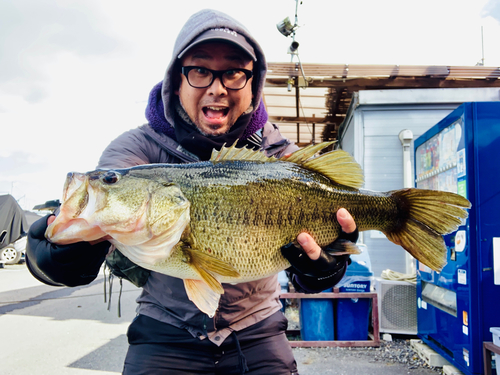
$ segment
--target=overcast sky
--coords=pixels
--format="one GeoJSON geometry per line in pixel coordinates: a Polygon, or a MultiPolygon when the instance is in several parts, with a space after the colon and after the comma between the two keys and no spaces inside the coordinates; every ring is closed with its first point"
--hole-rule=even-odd
{"type": "MultiPolygon", "coordinates": [[[[189,16],[196,11],[208,7],[224,11],[244,23],[261,44],[269,62],[288,62],[291,58],[286,52],[291,40],[282,36],[276,29],[276,23],[289,15],[293,22],[295,0],[266,0],[240,1],[232,0],[190,1],[144,0],[138,1],[116,0],[1,0],[0,5],[0,193],[12,193],[25,210],[48,200],[60,198],[66,173],[70,171],[86,171],[94,169],[102,151],[110,141],[123,132],[145,123],[144,112],[149,90],[162,79],[178,32],[189,16]]],[[[298,9],[299,27],[296,37],[302,62],[346,64],[461,65],[474,66],[481,58],[481,26],[483,26],[485,65],[500,67],[500,0],[422,0],[418,1],[384,0],[304,0],[298,9]]]]}

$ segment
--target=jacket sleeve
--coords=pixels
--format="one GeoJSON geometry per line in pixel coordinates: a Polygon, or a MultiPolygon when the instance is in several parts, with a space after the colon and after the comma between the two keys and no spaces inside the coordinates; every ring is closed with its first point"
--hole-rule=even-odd
{"type": "MultiPolygon", "coordinates": [[[[98,163],[98,168],[126,168],[139,165],[159,163],[178,163],[179,159],[175,157],[160,146],[157,142],[150,139],[147,132],[144,128],[150,125],[143,125],[143,126],[130,130],[120,135],[109,144],[103,152],[98,163]]],[[[156,134],[157,137],[167,137],[160,134],[156,134]]],[[[151,128],[150,132],[154,132],[151,128]]]]}
{"type": "Polygon", "coordinates": [[[267,122],[263,128],[262,137],[262,149],[266,156],[274,156],[278,158],[291,153],[298,150],[299,148],[295,143],[286,138],[281,134],[277,125],[267,122]]]}
{"type": "Polygon", "coordinates": [[[95,245],[91,245],[87,242],[83,242],[67,245],[57,245],[50,242],[45,238],[45,233],[47,226],[47,221],[49,214],[33,223],[29,230],[28,235],[26,253],[26,261],[27,267],[32,275],[40,281],[46,284],[56,286],[75,286],[88,284],[96,278],[110,246],[108,240],[95,245]]]}

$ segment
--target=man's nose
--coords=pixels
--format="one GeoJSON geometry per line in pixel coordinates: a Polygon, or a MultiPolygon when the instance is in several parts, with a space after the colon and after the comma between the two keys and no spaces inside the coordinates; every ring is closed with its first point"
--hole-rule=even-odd
{"type": "Polygon", "coordinates": [[[214,95],[222,95],[227,94],[227,90],[223,84],[221,78],[222,77],[215,77],[214,80],[211,85],[207,88],[209,94],[214,95]]]}

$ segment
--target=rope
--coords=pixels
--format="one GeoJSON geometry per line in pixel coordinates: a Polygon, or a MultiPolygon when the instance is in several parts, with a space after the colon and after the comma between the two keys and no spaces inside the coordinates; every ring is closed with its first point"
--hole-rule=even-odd
{"type": "Polygon", "coordinates": [[[106,271],[107,265],[105,264],[103,268],[104,282],[103,284],[104,288],[104,293],[103,291],[104,297],[104,303],[108,302],[107,301],[106,280],[106,271]]]}
{"type": "Polygon", "coordinates": [[[240,370],[240,374],[244,374],[245,372],[249,371],[249,369],[247,365],[247,361],[241,349],[241,347],[235,331],[232,331],[232,336],[234,336],[234,338],[236,345],[238,353],[239,364],[240,370]]]}
{"type": "Polygon", "coordinates": [[[120,288],[118,300],[118,317],[121,318],[121,303],[122,289],[123,285],[122,284],[122,278],[119,278],[120,282],[120,288]]]}
{"type": "Polygon", "coordinates": [[[415,273],[411,274],[405,274],[395,271],[389,269],[385,269],[387,270],[382,271],[381,276],[382,279],[394,281],[406,281],[411,283],[416,284],[416,275],[415,273]]]}
{"type": "MultiPolygon", "coordinates": [[[[112,292],[114,276],[111,271],[107,265],[105,265],[103,269],[104,277],[104,303],[108,303],[107,310],[110,311],[111,305],[112,296],[112,292]],[[108,295],[107,286],[106,284],[110,285],[109,286],[109,301],[107,296],[108,295]],[[108,276],[106,276],[106,268],[108,268],[109,270],[108,276]],[[105,282],[107,278],[108,282],[105,282]]],[[[123,289],[123,284],[122,279],[123,278],[119,277],[120,288],[119,292],[118,303],[117,311],[118,309],[118,317],[121,318],[121,300],[123,289]]]]}
{"type": "Polygon", "coordinates": [[[110,311],[112,295],[113,281],[113,277],[112,273],[110,273],[108,281],[109,281],[109,297],[108,308],[107,306],[108,311],[110,311]]]}

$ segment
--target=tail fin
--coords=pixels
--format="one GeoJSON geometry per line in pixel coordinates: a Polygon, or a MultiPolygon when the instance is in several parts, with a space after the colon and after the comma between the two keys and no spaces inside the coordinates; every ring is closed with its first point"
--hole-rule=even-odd
{"type": "Polygon", "coordinates": [[[395,227],[385,233],[389,240],[403,247],[414,257],[424,264],[437,271],[441,270],[446,264],[447,249],[442,235],[450,233],[457,230],[463,219],[467,218],[468,214],[465,209],[472,206],[466,198],[450,192],[416,189],[404,189],[391,192],[391,196],[397,203],[400,213],[401,222],[395,227]]]}

